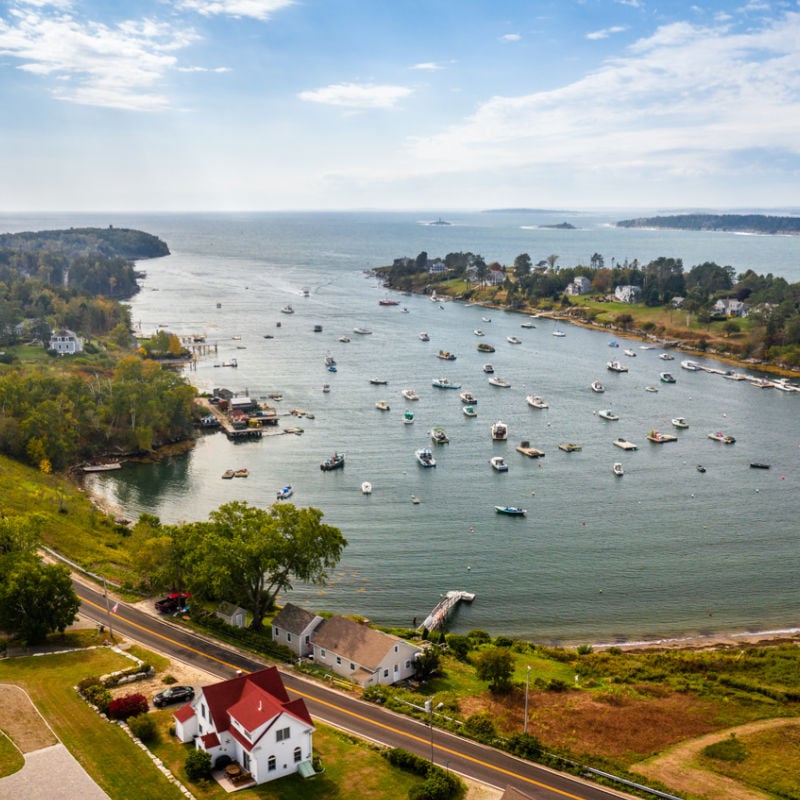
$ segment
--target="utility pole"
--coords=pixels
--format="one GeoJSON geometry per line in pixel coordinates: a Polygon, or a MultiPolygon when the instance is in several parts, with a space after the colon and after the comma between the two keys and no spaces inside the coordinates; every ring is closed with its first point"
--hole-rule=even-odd
{"type": "Polygon", "coordinates": [[[530,672],[531,668],[529,664],[527,667],[525,694],[524,727],[523,733],[527,735],[528,725],[528,700],[529,688],[530,672]]]}
{"type": "Polygon", "coordinates": [[[430,751],[431,749],[430,759],[432,766],[434,763],[434,754],[433,737],[432,714],[433,711],[432,706],[432,699],[428,698],[425,702],[425,709],[428,713],[430,732],[430,751]]]}
{"type": "Polygon", "coordinates": [[[107,588],[106,581],[105,577],[103,577],[103,587],[107,614],[108,620],[109,634],[110,640],[113,644],[113,626],[111,612],[109,604],[109,600],[107,588]]]}

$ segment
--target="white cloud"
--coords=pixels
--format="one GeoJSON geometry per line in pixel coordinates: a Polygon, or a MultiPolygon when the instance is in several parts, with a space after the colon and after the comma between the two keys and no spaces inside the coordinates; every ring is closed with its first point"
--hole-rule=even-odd
{"type": "Polygon", "coordinates": [[[221,74],[231,72],[231,69],[227,67],[208,68],[200,66],[192,66],[190,67],[178,67],[176,71],[183,73],[210,73],[221,74]]]}
{"type": "Polygon", "coordinates": [[[623,26],[615,26],[589,33],[585,36],[588,40],[598,40],[607,38],[611,35],[617,33],[624,32],[627,28],[623,26]]]}
{"type": "Polygon", "coordinates": [[[445,69],[443,65],[437,62],[424,62],[413,65],[411,68],[412,70],[431,71],[437,71],[445,69]]]}
{"type": "Polygon", "coordinates": [[[60,84],[53,94],[58,99],[80,104],[140,111],[163,110],[169,106],[168,98],[157,88],[166,73],[176,66],[175,53],[195,40],[194,33],[150,20],[126,21],[112,27],[98,22],[81,21],[67,14],[47,15],[18,7],[12,11],[10,24],[0,19],[0,54],[21,61],[19,69],[28,73],[57,80],[60,84]]]}
{"type": "Polygon", "coordinates": [[[44,8],[49,7],[61,9],[70,9],[73,5],[73,0],[17,0],[22,5],[33,6],[39,8],[44,8]]]}
{"type": "Polygon", "coordinates": [[[411,88],[394,85],[384,85],[347,83],[330,85],[319,89],[303,91],[299,95],[301,100],[328,105],[358,109],[391,109],[401,100],[414,92],[411,88]]]}
{"type": "Polygon", "coordinates": [[[516,42],[522,40],[522,35],[515,33],[511,33],[501,36],[500,39],[501,41],[512,42],[516,42]]]}
{"type": "Polygon", "coordinates": [[[205,16],[216,16],[221,15],[235,17],[246,17],[264,21],[268,20],[274,13],[294,4],[296,0],[180,0],[177,4],[178,8],[194,11],[205,16]]]}
{"type": "Polygon", "coordinates": [[[452,172],[532,167],[541,168],[560,163],[572,171],[641,170],[643,174],[707,174],[725,170],[752,151],[782,151],[800,154],[800,52],[795,44],[800,40],[800,14],[791,13],[740,34],[726,28],[696,27],[683,22],[665,26],[628,49],[626,56],[607,61],[602,68],[573,83],[550,91],[514,97],[496,96],[481,104],[472,116],[437,135],[411,140],[410,148],[420,170],[435,168],[452,172]]]}

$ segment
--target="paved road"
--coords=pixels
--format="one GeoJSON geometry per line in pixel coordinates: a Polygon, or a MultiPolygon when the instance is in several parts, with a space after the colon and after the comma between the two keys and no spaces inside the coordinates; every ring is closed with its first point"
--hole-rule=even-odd
{"type": "MultiPolygon", "coordinates": [[[[537,800],[565,798],[572,800],[615,800],[627,796],[522,760],[418,721],[359,700],[288,672],[281,672],[287,689],[292,694],[303,697],[313,717],[367,739],[392,747],[402,747],[453,771],[501,789],[508,785],[514,786],[537,800]]],[[[111,621],[114,631],[224,679],[233,677],[237,670],[252,671],[263,668],[266,663],[199,636],[167,621],[121,603],[116,614],[106,613],[106,601],[102,593],[76,581],[75,588],[82,601],[81,614],[107,625],[111,621]]]]}

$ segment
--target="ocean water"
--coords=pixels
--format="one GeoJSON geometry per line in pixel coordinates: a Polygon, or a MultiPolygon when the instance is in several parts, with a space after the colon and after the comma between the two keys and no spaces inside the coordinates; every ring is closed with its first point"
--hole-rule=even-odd
{"type": "Polygon", "coordinates": [[[232,444],[221,433],[203,436],[191,453],[152,465],[128,465],[118,472],[92,476],[90,486],[133,516],[148,511],[168,523],[201,519],[224,502],[236,499],[267,507],[287,482],[295,487],[294,503],[321,508],[327,522],[341,528],[349,543],[327,587],[297,585],[285,598],[311,608],[359,613],[379,623],[409,625],[423,618],[446,590],[475,591],[475,603],[459,608],[450,629],[463,632],[476,627],[547,642],[630,641],[795,628],[798,624],[800,396],[679,368],[680,353],[670,363],[618,336],[619,350],[605,333],[564,325],[565,338],[553,337],[554,323],[539,318],[534,329],[521,329],[521,315],[397,294],[398,306],[378,306],[387,293],[366,270],[424,250],[432,257],[463,249],[509,264],[524,251],[535,261],[556,253],[562,266],[588,262],[594,251],[611,260],[681,257],[687,269],[706,260],[800,280],[797,238],[619,230],[609,223],[641,212],[613,214],[442,214],[452,226],[425,225],[441,213],[363,213],[0,217],[1,230],[29,230],[91,224],[141,228],[166,239],[173,255],[141,264],[143,289],[130,303],[135,323],[145,334],[162,327],[183,336],[204,334],[217,351],[200,360],[188,378],[203,390],[222,386],[260,398],[280,391],[281,428],[300,425],[303,435],[270,435],[257,442],[232,444]],[[446,428],[451,444],[436,447],[437,469],[422,470],[413,457],[435,424],[446,428]],[[444,375],[478,395],[477,418],[465,418],[457,392],[432,388],[431,380],[444,375]],[[336,449],[347,453],[346,469],[323,474],[318,463],[336,449]],[[644,438],[651,428],[678,435],[678,442],[655,446],[644,438]],[[488,360],[512,388],[491,387],[481,367],[488,360]],[[527,459],[513,449],[523,439],[546,452],[544,459],[527,459]],[[498,419],[509,425],[509,441],[492,442],[489,427],[498,419]],[[500,517],[493,507],[506,504],[526,507],[525,518],[500,517]],[[250,478],[222,481],[223,470],[248,466],[250,478]],[[706,437],[717,429],[733,435],[737,443],[727,447],[706,437]],[[549,401],[550,409],[534,410],[524,400],[532,392],[549,401]],[[506,457],[508,473],[493,472],[488,462],[497,453],[506,457]],[[630,372],[616,375],[605,368],[610,358],[624,360],[630,372]],[[625,453],[611,443],[619,436],[637,443],[639,450],[625,453]],[[564,220],[578,226],[573,232],[535,227],[564,220]],[[580,442],[582,452],[566,454],[556,447],[560,441],[580,442]],[[669,421],[684,415],[691,427],[677,432],[669,421]],[[607,422],[595,412],[612,408],[621,419],[607,422]],[[421,400],[411,403],[399,393],[415,387],[421,400]],[[440,348],[458,355],[451,363],[435,358],[440,348]],[[665,368],[678,378],[671,386],[658,381],[665,368]],[[603,396],[589,390],[594,378],[607,385],[603,396]],[[334,355],[339,371],[327,372],[324,356],[334,355]],[[406,407],[416,414],[412,426],[400,422],[406,407]],[[491,343],[496,353],[477,353],[477,342],[491,343]],[[751,470],[752,461],[770,462],[770,470],[751,470]],[[615,460],[626,467],[622,478],[611,473],[615,460]],[[391,403],[389,413],[374,408],[380,398],[391,403]],[[372,496],[361,495],[364,480],[373,483],[372,496]],[[290,415],[292,408],[308,411],[314,419],[290,415]],[[235,357],[238,369],[217,366],[235,357]],[[369,336],[352,333],[359,326],[373,330],[369,336]],[[279,313],[289,303],[295,314],[279,313]]]}

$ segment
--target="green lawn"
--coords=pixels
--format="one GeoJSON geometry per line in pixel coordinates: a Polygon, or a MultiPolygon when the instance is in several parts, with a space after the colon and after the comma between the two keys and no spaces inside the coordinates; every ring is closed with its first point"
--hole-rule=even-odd
{"type": "Polygon", "coordinates": [[[11,741],[7,737],[4,733],[0,732],[0,778],[13,774],[21,769],[24,764],[24,757],[11,741]]]}

